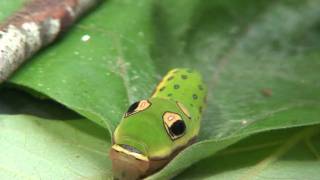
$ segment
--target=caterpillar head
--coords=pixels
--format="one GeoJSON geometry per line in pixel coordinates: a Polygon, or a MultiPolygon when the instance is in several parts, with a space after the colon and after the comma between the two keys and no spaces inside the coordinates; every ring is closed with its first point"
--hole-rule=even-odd
{"type": "Polygon", "coordinates": [[[149,174],[162,167],[174,157],[177,153],[180,150],[187,145],[192,129],[190,129],[192,121],[192,117],[186,107],[180,103],[173,100],[160,98],[152,98],[148,100],[142,100],[132,104],[128,109],[114,133],[113,140],[113,145],[110,154],[113,164],[113,171],[115,172],[115,176],[121,179],[126,179],[127,176],[130,179],[137,179],[149,174]]]}

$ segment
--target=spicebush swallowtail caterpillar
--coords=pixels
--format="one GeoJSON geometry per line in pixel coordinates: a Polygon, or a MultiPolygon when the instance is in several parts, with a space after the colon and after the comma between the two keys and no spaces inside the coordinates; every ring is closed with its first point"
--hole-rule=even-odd
{"type": "Polygon", "coordinates": [[[117,127],[113,135],[113,145],[110,151],[110,157],[112,161],[114,179],[139,179],[147,176],[155,172],[165,166],[171,160],[182,150],[194,142],[199,131],[200,125],[200,121],[203,107],[205,103],[206,93],[206,88],[200,74],[190,69],[174,69],[169,72],[160,82],[155,89],[152,95],[149,99],[139,101],[134,103],[130,106],[117,127]]]}

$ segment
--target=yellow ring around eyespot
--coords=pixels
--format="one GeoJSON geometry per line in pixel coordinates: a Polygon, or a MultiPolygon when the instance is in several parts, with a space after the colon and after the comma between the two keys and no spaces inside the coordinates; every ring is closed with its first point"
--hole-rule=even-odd
{"type": "Polygon", "coordinates": [[[124,154],[130,155],[140,160],[147,161],[149,161],[148,157],[138,153],[132,152],[126,149],[125,149],[122,147],[116,144],[115,143],[112,147],[113,149],[119,152],[126,153],[124,154]]]}

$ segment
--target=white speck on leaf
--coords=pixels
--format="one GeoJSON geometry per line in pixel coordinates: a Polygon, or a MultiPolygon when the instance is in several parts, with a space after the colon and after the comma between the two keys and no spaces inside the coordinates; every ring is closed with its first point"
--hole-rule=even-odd
{"type": "Polygon", "coordinates": [[[241,123],[242,124],[244,125],[248,123],[248,121],[246,120],[242,120],[241,123]]]}
{"type": "Polygon", "coordinates": [[[85,42],[89,41],[91,37],[87,34],[85,36],[84,34],[81,38],[82,41],[85,42]]]}

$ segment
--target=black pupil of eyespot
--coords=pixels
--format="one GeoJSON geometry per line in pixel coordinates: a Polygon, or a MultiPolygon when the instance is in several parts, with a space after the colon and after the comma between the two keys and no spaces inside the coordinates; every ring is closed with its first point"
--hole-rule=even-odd
{"type": "Polygon", "coordinates": [[[127,111],[127,114],[129,114],[133,113],[138,106],[139,105],[139,101],[137,102],[136,102],[131,105],[127,111]]]}
{"type": "Polygon", "coordinates": [[[170,128],[171,133],[176,136],[178,136],[184,133],[184,132],[186,128],[185,123],[181,120],[176,121],[175,124],[174,122],[170,128]]]}

